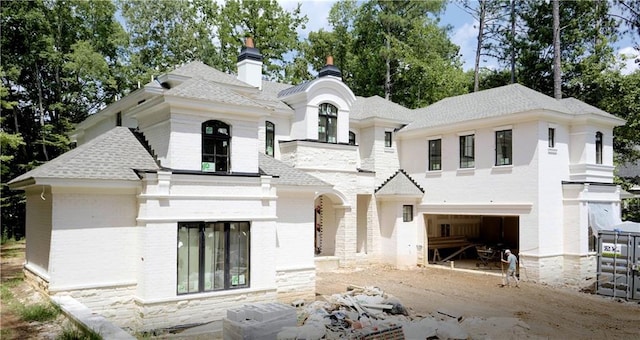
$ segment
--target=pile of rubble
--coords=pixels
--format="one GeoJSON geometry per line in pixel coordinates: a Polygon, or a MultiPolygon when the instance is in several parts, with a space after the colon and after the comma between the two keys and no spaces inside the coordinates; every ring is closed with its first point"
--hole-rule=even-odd
{"type": "Polygon", "coordinates": [[[298,308],[298,327],[284,327],[277,335],[277,340],[287,340],[304,339],[308,340],[323,339],[386,339],[486,339],[508,337],[524,337],[529,327],[517,318],[464,318],[460,315],[444,310],[425,316],[411,315],[399,300],[376,287],[360,287],[350,286],[346,293],[326,296],[324,301],[317,301],[298,308]]]}

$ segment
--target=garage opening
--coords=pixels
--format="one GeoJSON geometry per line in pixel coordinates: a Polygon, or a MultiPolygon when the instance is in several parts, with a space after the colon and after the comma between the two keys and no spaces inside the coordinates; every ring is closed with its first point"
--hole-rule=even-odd
{"type": "Polygon", "coordinates": [[[493,270],[501,268],[500,257],[505,249],[509,249],[517,255],[519,246],[519,217],[506,215],[495,216],[491,215],[436,215],[424,214],[426,233],[426,251],[425,255],[428,262],[433,264],[444,263],[455,260],[455,266],[459,268],[467,268],[493,270]]]}

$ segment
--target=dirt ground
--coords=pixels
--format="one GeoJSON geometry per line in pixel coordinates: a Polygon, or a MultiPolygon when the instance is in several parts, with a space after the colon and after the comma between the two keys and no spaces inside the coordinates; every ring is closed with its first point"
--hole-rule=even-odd
{"type": "MultiPolygon", "coordinates": [[[[527,339],[640,339],[640,304],[581,292],[565,287],[553,287],[521,281],[520,288],[500,288],[501,278],[497,276],[449,270],[432,266],[413,270],[397,270],[383,266],[344,270],[328,273],[317,273],[317,297],[345,292],[349,285],[378,287],[399,299],[412,315],[427,315],[442,310],[456,313],[464,317],[489,317],[518,318],[530,327],[526,331],[527,339]]],[[[0,301],[0,326],[2,339],[55,339],[62,331],[65,321],[63,317],[47,323],[24,322],[8,308],[5,301],[0,301]]],[[[21,267],[24,260],[24,242],[4,247],[0,254],[0,275],[3,286],[9,287],[15,299],[23,303],[32,303],[44,298],[27,284],[19,280],[22,276],[21,267]]]]}
{"type": "Polygon", "coordinates": [[[526,332],[528,339],[640,339],[640,304],[582,292],[565,287],[553,287],[527,282],[520,282],[520,288],[501,287],[501,276],[497,276],[463,272],[430,266],[426,268],[411,270],[396,270],[386,267],[380,267],[357,270],[343,270],[336,272],[319,274],[317,280],[317,294],[331,295],[336,292],[345,292],[347,285],[366,286],[375,286],[396,297],[414,314],[427,315],[442,310],[455,313],[464,317],[479,317],[486,318],[497,317],[518,318],[531,327],[526,332]]]}

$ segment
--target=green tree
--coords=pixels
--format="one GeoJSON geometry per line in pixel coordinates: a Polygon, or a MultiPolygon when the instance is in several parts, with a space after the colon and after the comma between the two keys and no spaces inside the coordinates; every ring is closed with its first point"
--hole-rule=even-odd
{"type": "Polygon", "coordinates": [[[300,4],[291,12],[284,10],[276,0],[227,0],[220,9],[218,24],[218,35],[220,43],[221,70],[228,72],[235,72],[237,57],[246,37],[251,36],[263,56],[263,73],[269,80],[286,80],[286,58],[289,53],[295,54],[300,50],[297,28],[304,29],[308,18],[300,14],[300,4]]]}
{"type": "MultiPolygon", "coordinates": [[[[68,135],[73,125],[113,100],[120,91],[117,80],[122,42],[126,40],[123,29],[115,19],[115,6],[109,1],[47,1],[37,0],[4,2],[1,7],[1,45],[0,56],[5,72],[2,76],[3,102],[1,127],[3,132],[12,136],[22,136],[24,143],[14,144],[17,148],[3,170],[3,183],[38,165],[55,157],[69,149],[68,135]]],[[[22,195],[3,186],[2,228],[23,226],[24,210],[22,195]]]]}

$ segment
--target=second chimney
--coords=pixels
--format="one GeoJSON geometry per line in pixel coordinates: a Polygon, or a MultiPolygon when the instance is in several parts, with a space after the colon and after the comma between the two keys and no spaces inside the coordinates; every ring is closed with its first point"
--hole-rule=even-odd
{"type": "Polygon", "coordinates": [[[243,46],[237,60],[237,65],[238,79],[261,90],[262,88],[262,64],[263,57],[259,50],[254,47],[253,39],[251,37],[247,37],[245,41],[245,46],[243,46]]]}

